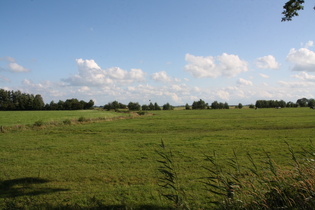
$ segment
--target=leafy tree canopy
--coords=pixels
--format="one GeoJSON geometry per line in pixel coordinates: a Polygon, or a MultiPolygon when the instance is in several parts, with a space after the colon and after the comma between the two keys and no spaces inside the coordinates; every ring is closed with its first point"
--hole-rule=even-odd
{"type": "MultiPolygon", "coordinates": [[[[283,7],[284,11],[281,13],[285,16],[282,19],[282,21],[291,21],[293,17],[294,17],[299,15],[299,11],[304,9],[303,3],[304,5],[305,1],[303,0],[289,0],[288,3],[287,1],[283,7]]],[[[315,6],[314,9],[315,11],[315,6]]]]}

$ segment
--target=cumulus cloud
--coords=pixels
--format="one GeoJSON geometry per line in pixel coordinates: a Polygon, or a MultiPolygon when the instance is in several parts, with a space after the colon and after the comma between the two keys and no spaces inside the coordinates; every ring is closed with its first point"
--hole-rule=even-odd
{"type": "Polygon", "coordinates": [[[145,73],[140,69],[132,69],[129,71],[124,70],[118,67],[114,67],[106,69],[102,69],[94,60],[90,60],[76,59],[76,61],[78,68],[78,74],[63,80],[73,86],[100,86],[116,84],[116,83],[121,84],[127,84],[135,82],[140,82],[145,80],[145,73]]]}
{"type": "Polygon", "coordinates": [[[94,60],[84,60],[80,58],[81,59],[76,59],[76,62],[80,70],[81,69],[96,69],[100,70],[101,69],[94,60]]]}
{"type": "MultiPolygon", "coordinates": [[[[5,58],[0,58],[0,61],[3,60],[7,62],[8,63],[8,67],[7,69],[12,72],[18,73],[23,72],[29,72],[30,70],[22,66],[17,63],[16,62],[14,58],[10,57],[3,57],[5,58]]],[[[1,67],[2,70],[6,70],[6,69],[1,67]]]]}
{"type": "Polygon", "coordinates": [[[305,44],[305,48],[309,48],[314,46],[314,42],[313,41],[309,41],[305,44]]]}
{"type": "Polygon", "coordinates": [[[240,73],[248,70],[247,62],[242,60],[236,55],[232,55],[224,53],[220,56],[215,57],[211,56],[204,57],[202,56],[196,56],[189,54],[185,54],[185,59],[188,64],[184,68],[187,72],[191,73],[194,77],[199,78],[215,78],[220,76],[229,77],[233,77],[240,73]]]}
{"type": "Polygon", "coordinates": [[[223,76],[229,77],[233,77],[242,72],[246,72],[248,70],[247,63],[248,62],[243,61],[236,55],[231,55],[224,53],[222,55],[217,57],[219,63],[218,67],[220,71],[221,71],[223,76]]]}
{"type": "Polygon", "coordinates": [[[264,56],[256,59],[256,67],[262,69],[277,69],[279,68],[279,64],[276,60],[274,56],[270,55],[266,55],[268,56],[264,56]]]}
{"type": "Polygon", "coordinates": [[[160,82],[168,82],[172,81],[171,77],[169,77],[165,71],[160,71],[162,72],[157,72],[152,74],[151,77],[153,80],[160,82]]]}
{"type": "Polygon", "coordinates": [[[297,50],[293,48],[294,49],[291,49],[287,57],[287,61],[293,63],[293,67],[292,70],[295,71],[299,71],[314,72],[315,70],[315,52],[310,50],[306,48],[301,48],[297,50]]]}
{"type": "Polygon", "coordinates": [[[315,81],[315,76],[307,73],[308,72],[302,72],[296,75],[291,76],[293,77],[301,80],[311,81],[315,81]]]}
{"type": "Polygon", "coordinates": [[[49,95],[51,97],[58,97],[58,98],[67,94],[71,93],[72,90],[69,88],[67,88],[65,92],[65,86],[63,83],[56,83],[48,81],[44,81],[39,83],[35,83],[28,79],[25,79],[22,81],[23,87],[21,90],[22,92],[39,93],[43,96],[49,95]]]}
{"type": "Polygon", "coordinates": [[[240,78],[237,82],[239,85],[243,85],[252,86],[253,84],[251,81],[243,79],[244,78],[240,78]]]}
{"type": "Polygon", "coordinates": [[[8,64],[10,71],[15,72],[27,72],[31,70],[27,69],[20,65],[16,63],[10,63],[8,64]]]}

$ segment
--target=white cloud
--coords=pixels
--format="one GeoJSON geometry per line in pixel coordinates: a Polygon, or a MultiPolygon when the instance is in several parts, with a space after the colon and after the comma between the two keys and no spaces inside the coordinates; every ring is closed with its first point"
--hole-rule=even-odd
{"type": "Polygon", "coordinates": [[[114,67],[103,70],[94,60],[90,60],[76,59],[76,61],[78,68],[78,74],[63,80],[73,86],[104,86],[116,84],[125,85],[130,83],[137,82],[145,81],[145,73],[140,69],[132,69],[128,72],[118,67],[114,67]]]}
{"type": "Polygon", "coordinates": [[[232,77],[233,77],[242,72],[244,72],[248,71],[247,62],[246,62],[242,60],[236,55],[231,55],[224,53],[222,55],[217,57],[219,62],[220,62],[218,66],[219,70],[221,71],[223,76],[232,77]]]}
{"type": "Polygon", "coordinates": [[[80,70],[81,69],[97,69],[99,70],[102,69],[98,66],[94,60],[84,60],[80,58],[81,59],[76,59],[76,62],[80,70]]]}
{"type": "Polygon", "coordinates": [[[133,81],[130,82],[138,82],[145,81],[145,79],[146,73],[144,72],[140,69],[131,69],[129,73],[128,72],[128,77],[126,78],[128,78],[133,81]]]}
{"type": "Polygon", "coordinates": [[[89,92],[91,89],[90,88],[86,86],[82,86],[82,87],[78,89],[78,92],[85,93],[89,92]]]}
{"type": "Polygon", "coordinates": [[[50,97],[51,98],[55,97],[59,98],[70,93],[71,95],[71,88],[67,87],[65,90],[65,85],[62,83],[54,83],[49,81],[45,81],[40,83],[33,83],[31,80],[25,79],[22,81],[23,87],[21,90],[23,92],[36,93],[42,94],[42,96],[50,97]]]}
{"type": "Polygon", "coordinates": [[[238,84],[243,85],[252,86],[253,84],[251,81],[243,79],[244,78],[240,78],[237,82],[238,84]]]}
{"type": "Polygon", "coordinates": [[[275,56],[269,55],[265,56],[264,56],[256,59],[256,67],[262,69],[277,69],[279,68],[279,64],[274,57],[275,56]]]}
{"type": "Polygon", "coordinates": [[[310,87],[314,87],[315,86],[314,83],[307,82],[303,81],[279,81],[278,83],[282,86],[288,88],[299,90],[302,91],[299,89],[305,89],[305,92],[309,92],[306,90],[310,88],[310,87]]]}
{"type": "Polygon", "coordinates": [[[261,73],[260,72],[259,76],[267,79],[268,77],[269,79],[269,76],[261,73]]]}
{"type": "Polygon", "coordinates": [[[127,72],[123,70],[118,67],[114,67],[107,69],[107,74],[110,78],[118,80],[124,80],[122,79],[126,78],[128,73],[127,72]]]}
{"type": "Polygon", "coordinates": [[[160,71],[162,72],[157,72],[152,74],[151,77],[153,80],[161,82],[168,82],[172,81],[171,77],[169,77],[165,71],[160,71]]]}
{"type": "Polygon", "coordinates": [[[199,78],[203,78],[207,77],[214,78],[218,77],[220,74],[220,72],[216,70],[216,68],[215,59],[211,56],[206,57],[190,55],[191,54],[186,54],[185,57],[186,62],[188,62],[189,63],[185,66],[185,70],[191,73],[194,77],[199,78]]]}
{"type": "Polygon", "coordinates": [[[25,68],[22,66],[16,63],[10,63],[8,64],[10,71],[15,72],[29,72],[30,70],[25,68]]]}
{"type": "Polygon", "coordinates": [[[221,99],[227,101],[228,101],[230,97],[230,93],[226,91],[222,90],[220,90],[217,92],[217,96],[221,99]]]}
{"type": "Polygon", "coordinates": [[[293,77],[301,80],[314,81],[315,81],[315,76],[307,73],[308,72],[302,72],[296,75],[291,76],[293,77]]]}
{"type": "Polygon", "coordinates": [[[199,78],[215,78],[220,76],[229,77],[233,77],[240,73],[248,70],[247,63],[239,58],[237,55],[231,55],[224,53],[220,56],[214,57],[210,56],[206,57],[200,56],[196,56],[189,54],[185,54],[185,59],[188,64],[184,67],[186,71],[191,73],[194,77],[199,78]]]}
{"type": "Polygon", "coordinates": [[[315,52],[310,50],[306,48],[301,48],[297,50],[293,48],[294,49],[291,49],[286,59],[294,65],[292,69],[294,71],[301,71],[314,72],[315,70],[315,52]]]}
{"type": "MultiPolygon", "coordinates": [[[[0,58],[0,62],[2,60],[6,62],[7,62],[8,66],[8,70],[12,72],[18,73],[23,72],[29,72],[30,70],[16,63],[15,59],[11,57],[3,57],[5,58],[0,58]]],[[[0,70],[6,70],[7,68],[0,67],[0,70]]]]}
{"type": "Polygon", "coordinates": [[[309,48],[314,46],[314,42],[313,41],[309,41],[305,44],[305,48],[309,48]]]}

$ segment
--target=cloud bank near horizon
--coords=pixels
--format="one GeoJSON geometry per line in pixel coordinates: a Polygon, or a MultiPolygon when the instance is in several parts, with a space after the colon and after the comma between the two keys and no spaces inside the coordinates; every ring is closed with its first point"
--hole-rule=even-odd
{"type": "Polygon", "coordinates": [[[187,63],[183,65],[181,76],[172,77],[168,71],[163,70],[151,73],[148,69],[133,68],[126,70],[119,67],[102,67],[93,59],[76,58],[77,73],[66,78],[62,78],[58,81],[44,81],[37,83],[28,78],[22,80],[20,87],[9,87],[11,80],[9,75],[25,73],[26,77],[30,73],[29,69],[17,63],[13,57],[0,58],[0,82],[2,88],[8,89],[12,88],[31,93],[40,93],[46,101],[71,98],[93,99],[99,106],[114,100],[125,102],[134,101],[144,104],[151,100],[162,104],[168,102],[175,105],[181,105],[201,99],[208,101],[225,101],[232,104],[242,103],[246,104],[253,103],[259,99],[295,100],[302,97],[314,98],[315,80],[315,52],[311,49],[314,45],[312,40],[299,49],[291,48],[286,56],[286,60],[290,67],[284,69],[273,55],[268,55],[256,58],[254,62],[247,61],[238,55],[223,53],[217,56],[199,56],[187,53],[182,60],[187,63]],[[270,71],[287,72],[288,78],[277,80],[270,71]],[[208,85],[198,85],[201,80],[208,81],[208,85]],[[5,71],[7,76],[1,75],[5,71]]]}

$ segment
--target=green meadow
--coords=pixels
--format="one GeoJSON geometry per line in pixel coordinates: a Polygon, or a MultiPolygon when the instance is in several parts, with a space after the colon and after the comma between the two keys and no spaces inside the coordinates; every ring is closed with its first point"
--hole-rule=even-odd
{"type": "Polygon", "coordinates": [[[164,189],[159,186],[159,179],[162,175],[158,170],[161,158],[156,151],[161,151],[160,143],[164,142],[167,151],[172,151],[174,165],[178,178],[177,183],[186,196],[191,208],[208,208],[210,196],[200,179],[208,175],[208,171],[204,167],[211,166],[205,157],[215,153],[223,169],[229,170],[224,161],[233,157],[233,150],[242,164],[247,164],[247,152],[258,164],[268,155],[279,165],[289,168],[291,156],[286,142],[290,145],[298,156],[303,154],[303,148],[307,147],[314,138],[315,130],[315,111],[308,108],[285,108],[283,109],[258,109],[198,110],[153,111],[145,115],[130,117],[131,114],[92,110],[86,111],[44,111],[22,112],[0,112],[0,123],[4,128],[0,134],[0,208],[4,209],[25,208],[44,208],[48,209],[57,208],[67,208],[152,209],[171,208],[173,203],[162,196],[164,189]],[[32,125],[37,121],[43,121],[40,126],[30,126],[26,129],[8,129],[17,125],[32,125]],[[85,123],[78,123],[62,124],[64,120],[76,120],[81,117],[88,119],[85,123]]]}
{"type": "Polygon", "coordinates": [[[84,117],[86,119],[103,119],[108,118],[108,119],[119,116],[125,116],[122,113],[108,112],[96,110],[78,110],[74,111],[64,110],[59,111],[4,111],[0,112],[0,126],[21,126],[32,125],[38,121],[42,121],[47,124],[51,123],[51,124],[63,122],[65,120],[78,120],[80,117],[84,117]]]}

